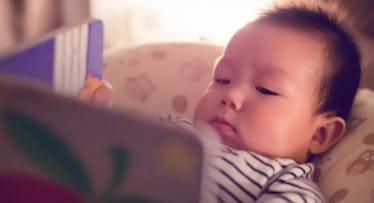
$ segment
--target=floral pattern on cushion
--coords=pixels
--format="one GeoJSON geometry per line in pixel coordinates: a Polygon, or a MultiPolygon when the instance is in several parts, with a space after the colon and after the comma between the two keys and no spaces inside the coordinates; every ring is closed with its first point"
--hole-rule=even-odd
{"type": "Polygon", "coordinates": [[[364,202],[374,202],[374,115],[374,92],[367,89],[360,89],[355,100],[345,137],[333,147],[330,151],[315,159],[318,172],[317,178],[318,182],[325,194],[329,203],[341,203],[364,202]]]}
{"type": "Polygon", "coordinates": [[[219,56],[223,49],[221,47],[209,44],[191,43],[166,43],[164,44],[153,44],[107,52],[104,58],[105,63],[104,74],[104,78],[112,84],[114,88],[114,108],[129,111],[151,117],[157,119],[160,115],[171,114],[182,115],[192,119],[193,108],[197,100],[210,80],[211,72],[215,59],[219,56]]]}

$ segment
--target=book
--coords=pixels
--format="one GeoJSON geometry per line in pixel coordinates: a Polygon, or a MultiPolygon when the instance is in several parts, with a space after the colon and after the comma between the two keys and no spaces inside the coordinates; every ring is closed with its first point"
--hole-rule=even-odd
{"type": "Polygon", "coordinates": [[[103,57],[103,24],[101,20],[91,18],[74,25],[65,26],[30,42],[26,42],[12,49],[0,54],[0,74],[9,74],[33,79],[44,84],[51,89],[58,93],[75,96],[83,85],[87,76],[89,75],[96,78],[102,79],[103,57]]]}
{"type": "Polygon", "coordinates": [[[204,156],[205,151],[199,137],[190,132],[162,125],[143,118],[108,110],[94,105],[80,102],[72,98],[53,93],[50,89],[33,85],[18,78],[0,77],[0,202],[15,203],[81,203],[85,202],[104,203],[116,202],[121,203],[191,203],[200,202],[201,198],[204,156]]]}

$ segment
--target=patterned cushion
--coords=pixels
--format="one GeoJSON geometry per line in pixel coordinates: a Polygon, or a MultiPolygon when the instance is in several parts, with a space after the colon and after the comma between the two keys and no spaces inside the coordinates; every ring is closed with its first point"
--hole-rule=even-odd
{"type": "Polygon", "coordinates": [[[367,89],[360,89],[356,97],[345,137],[326,153],[314,160],[317,166],[317,172],[316,177],[321,187],[330,203],[374,202],[374,115],[374,92],[367,89]]]}
{"type": "MultiPolygon", "coordinates": [[[[185,116],[191,119],[194,105],[206,86],[209,82],[211,71],[214,61],[222,51],[222,47],[207,44],[189,43],[167,43],[163,44],[153,44],[130,48],[119,49],[106,52],[105,59],[104,79],[108,80],[114,87],[114,108],[144,115],[156,119],[160,116],[168,114],[185,116]]],[[[346,135],[333,149],[314,160],[317,166],[316,178],[330,203],[373,202],[374,196],[374,95],[372,91],[361,89],[356,99],[346,135]]]]}
{"type": "Polygon", "coordinates": [[[104,60],[105,67],[103,77],[113,85],[114,89],[114,102],[113,106],[122,110],[129,110],[139,114],[156,118],[160,115],[170,114],[182,115],[191,118],[193,113],[193,108],[197,100],[209,82],[214,61],[220,55],[222,48],[214,45],[193,43],[173,43],[169,44],[155,44],[142,46],[129,49],[117,50],[106,53],[104,60]]]}

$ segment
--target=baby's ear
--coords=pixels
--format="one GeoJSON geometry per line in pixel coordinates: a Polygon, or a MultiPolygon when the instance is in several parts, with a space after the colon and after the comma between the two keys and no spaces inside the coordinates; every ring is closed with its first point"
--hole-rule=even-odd
{"type": "Polygon", "coordinates": [[[318,115],[321,116],[319,121],[315,132],[312,138],[309,148],[309,152],[312,154],[318,154],[323,152],[330,148],[333,145],[342,137],[345,131],[346,125],[344,119],[338,116],[331,115],[330,113],[325,113],[327,114],[318,115]]]}

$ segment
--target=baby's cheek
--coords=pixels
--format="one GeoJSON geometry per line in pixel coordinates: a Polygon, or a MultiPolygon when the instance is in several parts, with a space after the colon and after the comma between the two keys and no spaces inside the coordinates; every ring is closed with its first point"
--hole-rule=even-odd
{"type": "Polygon", "coordinates": [[[205,109],[199,104],[201,103],[198,103],[194,110],[193,121],[195,125],[199,127],[203,124],[207,113],[207,109],[203,110],[205,109]]]}

